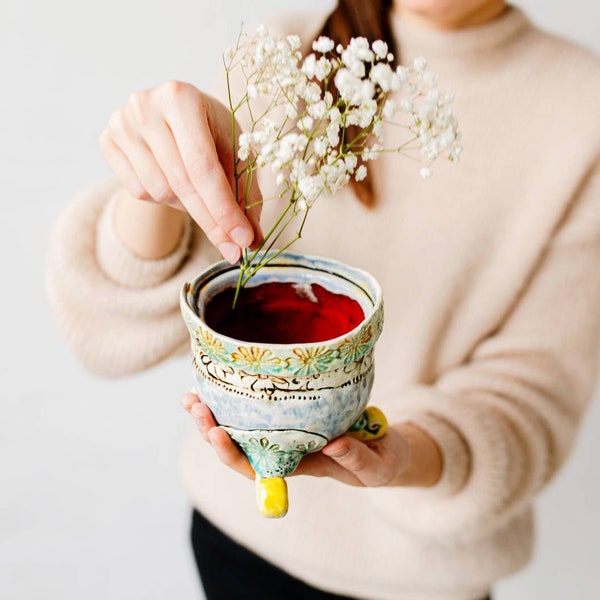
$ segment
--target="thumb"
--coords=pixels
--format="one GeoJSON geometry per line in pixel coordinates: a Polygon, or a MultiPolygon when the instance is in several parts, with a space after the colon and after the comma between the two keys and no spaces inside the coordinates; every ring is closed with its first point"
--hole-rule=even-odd
{"type": "Polygon", "coordinates": [[[332,459],[341,466],[355,475],[362,481],[364,481],[363,476],[367,475],[372,472],[377,457],[369,448],[366,444],[347,436],[342,436],[332,441],[323,448],[321,452],[332,459]]]}

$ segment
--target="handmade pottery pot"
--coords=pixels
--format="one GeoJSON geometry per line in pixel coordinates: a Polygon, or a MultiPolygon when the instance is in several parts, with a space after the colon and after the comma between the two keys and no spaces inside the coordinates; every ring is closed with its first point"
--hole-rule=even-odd
{"type": "Polygon", "coordinates": [[[305,291],[315,284],[334,294],[340,294],[357,301],[365,317],[350,331],[332,339],[308,343],[255,343],[229,337],[206,325],[206,308],[213,297],[227,288],[236,288],[240,268],[227,262],[220,262],[208,268],[193,281],[184,284],[181,294],[181,310],[191,338],[195,388],[200,398],[211,410],[217,422],[244,451],[257,475],[257,498],[260,511],[267,516],[283,516],[287,511],[287,489],[283,478],[292,473],[307,453],[318,451],[329,441],[347,432],[361,439],[375,439],[385,432],[385,419],[378,410],[371,407],[365,411],[374,378],[373,361],[374,346],[383,327],[383,307],[381,290],[376,280],[368,273],[329,259],[283,252],[259,271],[247,285],[254,286],[272,282],[291,282],[305,291]]]}

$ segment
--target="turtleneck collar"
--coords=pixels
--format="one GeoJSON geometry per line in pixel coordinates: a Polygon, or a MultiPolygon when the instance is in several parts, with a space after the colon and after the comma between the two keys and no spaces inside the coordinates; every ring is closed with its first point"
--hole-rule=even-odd
{"type": "Polygon", "coordinates": [[[408,61],[418,56],[425,56],[431,63],[452,58],[461,61],[467,59],[469,63],[473,58],[489,56],[504,48],[523,34],[531,25],[529,19],[519,8],[509,5],[501,15],[492,21],[482,25],[456,30],[439,30],[427,28],[405,20],[396,13],[392,13],[392,23],[398,46],[400,57],[400,62],[404,64],[408,61]]]}

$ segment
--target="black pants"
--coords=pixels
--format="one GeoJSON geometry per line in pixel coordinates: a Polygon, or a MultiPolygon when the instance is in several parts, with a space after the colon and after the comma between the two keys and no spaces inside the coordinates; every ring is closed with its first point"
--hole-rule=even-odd
{"type": "Polygon", "coordinates": [[[205,519],[201,514],[194,510],[192,521],[191,537],[194,554],[206,596],[210,600],[354,600],[350,597],[337,595],[316,589],[295,578],[236,543],[205,519]]]}

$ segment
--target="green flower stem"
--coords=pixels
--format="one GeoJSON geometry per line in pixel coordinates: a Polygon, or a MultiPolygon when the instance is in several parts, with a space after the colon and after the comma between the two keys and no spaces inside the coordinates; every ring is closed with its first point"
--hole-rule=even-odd
{"type": "MultiPolygon", "coordinates": [[[[233,149],[233,162],[235,186],[235,198],[237,203],[239,196],[239,178],[237,168],[237,146],[235,112],[233,108],[233,104],[231,92],[230,73],[227,69],[226,72],[228,99],[231,115],[232,151],[233,149]]],[[[238,45],[239,43],[239,37],[238,39],[238,45]]]]}
{"type": "MultiPolygon", "coordinates": [[[[401,153],[411,158],[410,151],[419,149],[419,133],[426,127],[416,119],[405,125],[382,117],[389,94],[375,81],[373,98],[377,104],[366,108],[367,114],[355,111],[357,104],[329,91],[339,70],[345,66],[335,51],[320,53],[330,61],[327,74],[320,83],[315,76],[302,79],[304,85],[317,83],[321,89],[319,101],[327,103],[323,112],[312,111],[313,100],[297,87],[297,83],[278,72],[277,66],[263,59],[255,59],[252,48],[253,40],[245,50],[242,29],[235,48],[224,56],[231,118],[235,187],[236,198],[245,212],[276,198],[286,205],[256,249],[243,249],[234,303],[235,307],[242,287],[263,267],[268,264],[301,238],[310,208],[322,194],[330,194],[356,174],[348,159],[355,165],[365,163],[365,157],[374,158],[383,153],[401,153]],[[273,152],[281,149],[281,142],[290,133],[302,134],[302,146],[297,138],[293,142],[293,162],[287,153],[277,155],[276,169],[279,173],[278,193],[267,199],[251,201],[251,191],[256,171],[273,160],[273,152]],[[375,129],[388,123],[409,131],[405,136],[411,138],[396,148],[376,147],[380,144],[373,145],[375,129]],[[250,121],[249,138],[244,141],[244,161],[239,156],[235,114],[245,106],[250,121]],[[246,89],[237,105],[233,105],[230,73],[234,67],[239,67],[246,80],[246,89]],[[299,187],[304,177],[308,178],[308,198],[301,193],[299,187]],[[275,110],[283,112],[275,124],[268,118],[275,110]],[[330,126],[334,128],[338,144],[332,145],[330,126]],[[254,102],[255,90],[267,105],[264,109],[262,102],[254,102]],[[296,231],[291,240],[284,234],[293,227],[296,231]],[[350,123],[364,120],[370,123],[365,127],[350,123]],[[330,173],[339,174],[344,180],[328,178],[330,173]],[[331,108],[335,109],[337,121],[332,124],[331,108]],[[264,146],[265,140],[274,145],[268,151],[264,146]],[[283,249],[275,248],[280,243],[284,243],[283,249]],[[270,98],[263,97],[266,89],[270,98]],[[349,140],[350,131],[355,135],[349,140]]],[[[382,61],[374,54],[370,64],[365,62],[366,74],[382,61]]],[[[411,96],[414,103],[425,93],[418,88],[411,96]]],[[[293,46],[287,58],[298,56],[293,46]]],[[[402,108],[415,118],[416,112],[402,108]]]]}
{"type": "MultiPolygon", "coordinates": [[[[263,241],[258,247],[252,254],[246,264],[252,264],[264,248],[266,244],[269,240],[274,234],[277,230],[280,225],[283,221],[290,209],[293,205],[295,200],[294,197],[287,205],[280,215],[275,223],[268,232],[265,236],[263,241]]],[[[270,248],[274,242],[274,241],[270,243],[270,248]]]]}

